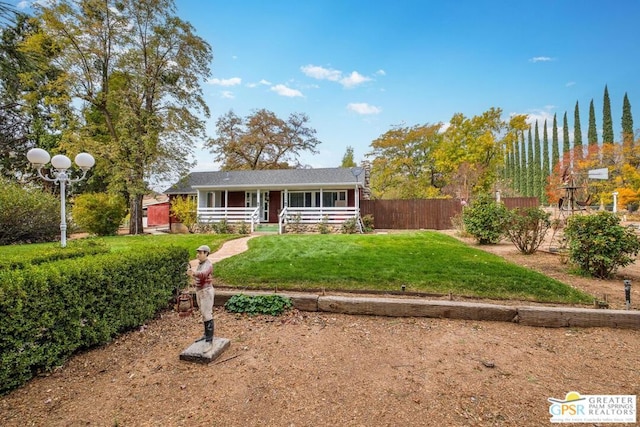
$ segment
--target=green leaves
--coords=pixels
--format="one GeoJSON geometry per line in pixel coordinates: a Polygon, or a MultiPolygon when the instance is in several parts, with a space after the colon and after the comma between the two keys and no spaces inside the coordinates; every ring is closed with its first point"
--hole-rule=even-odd
{"type": "Polygon", "coordinates": [[[623,267],[632,263],[640,251],[640,240],[632,230],[619,225],[619,218],[613,214],[605,211],[592,215],[575,215],[569,218],[565,231],[565,235],[569,242],[569,259],[576,264],[584,272],[594,277],[601,278],[609,278],[619,267],[623,267]]]}
{"type": "Polygon", "coordinates": [[[228,311],[238,313],[246,313],[250,315],[264,314],[268,315],[277,316],[281,314],[292,307],[292,303],[290,298],[279,295],[264,295],[248,296],[244,294],[238,294],[233,296],[226,302],[224,307],[228,311]]]}

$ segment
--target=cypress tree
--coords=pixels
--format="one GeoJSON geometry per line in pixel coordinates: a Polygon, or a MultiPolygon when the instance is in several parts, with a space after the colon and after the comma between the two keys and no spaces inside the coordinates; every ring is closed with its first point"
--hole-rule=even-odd
{"type": "Polygon", "coordinates": [[[574,113],[574,160],[582,160],[583,156],[582,136],[578,101],[576,101],[574,113]]]}
{"type": "Polygon", "coordinates": [[[537,119],[535,123],[534,138],[534,196],[538,197],[541,203],[542,201],[542,178],[541,155],[541,145],[539,135],[539,131],[537,119]]]}
{"type": "Polygon", "coordinates": [[[596,145],[598,144],[597,131],[593,98],[590,103],[589,111],[588,126],[588,133],[587,137],[589,146],[596,145]]]}
{"type": "Polygon", "coordinates": [[[528,194],[528,181],[527,168],[526,145],[525,140],[524,131],[521,131],[520,138],[520,147],[521,145],[520,154],[520,194],[527,196],[528,194]]]}
{"type": "MultiPolygon", "coordinates": [[[[567,156],[567,153],[571,152],[570,151],[570,145],[568,125],[567,112],[565,111],[563,119],[563,163],[566,160],[570,161],[567,156]]],[[[563,168],[564,168],[568,165],[563,164],[563,168]]]]}
{"type": "Polygon", "coordinates": [[[520,171],[520,150],[519,141],[516,133],[515,139],[513,143],[514,147],[513,179],[514,179],[512,187],[516,193],[520,193],[521,184],[520,179],[521,176],[520,171]]]}
{"type": "Polygon", "coordinates": [[[552,139],[552,157],[551,170],[553,171],[559,161],[559,142],[558,137],[557,118],[555,113],[553,118],[552,139]]]}
{"type": "Polygon", "coordinates": [[[613,122],[612,124],[611,107],[610,100],[607,86],[605,85],[604,93],[603,106],[603,143],[613,143],[614,141],[613,122]]]}
{"type": "Polygon", "coordinates": [[[527,161],[527,196],[532,197],[536,196],[535,191],[535,172],[534,151],[532,137],[531,128],[530,124],[528,131],[527,161]]]}
{"type": "Polygon", "coordinates": [[[543,155],[542,162],[541,185],[541,199],[546,205],[546,190],[545,192],[547,182],[550,175],[550,165],[549,146],[547,126],[547,121],[546,118],[544,122],[543,135],[542,151],[543,155]]]}
{"type": "Polygon", "coordinates": [[[622,138],[623,144],[628,145],[632,144],[634,139],[633,119],[632,117],[631,106],[626,91],[623,100],[622,123],[622,138]]]}

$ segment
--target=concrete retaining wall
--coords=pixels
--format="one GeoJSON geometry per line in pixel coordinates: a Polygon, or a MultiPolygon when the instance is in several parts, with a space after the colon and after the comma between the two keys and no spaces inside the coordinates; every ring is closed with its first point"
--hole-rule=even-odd
{"type": "MultiPolygon", "coordinates": [[[[549,327],[602,327],[640,329],[640,311],[613,310],[563,307],[506,306],[494,304],[448,301],[441,301],[420,299],[341,296],[324,296],[312,294],[279,292],[277,294],[291,298],[294,308],[303,311],[315,311],[350,314],[399,317],[423,317],[512,322],[528,326],[549,327]]],[[[274,292],[262,292],[215,289],[215,305],[222,306],[235,294],[256,295],[268,295],[274,292]]]]}

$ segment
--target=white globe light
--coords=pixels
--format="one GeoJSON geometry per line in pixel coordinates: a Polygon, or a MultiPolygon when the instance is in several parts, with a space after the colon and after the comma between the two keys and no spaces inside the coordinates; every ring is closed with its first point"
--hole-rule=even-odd
{"type": "Polygon", "coordinates": [[[63,155],[56,155],[51,159],[51,163],[55,169],[61,170],[65,170],[70,168],[72,163],[70,159],[67,156],[63,155]]]}
{"type": "Polygon", "coordinates": [[[82,152],[84,153],[79,153],[75,158],[75,162],[81,169],[86,170],[87,170],[94,166],[95,162],[95,160],[93,156],[87,153],[82,152]]]}
{"type": "Polygon", "coordinates": [[[36,165],[43,165],[49,162],[50,158],[51,158],[48,152],[43,149],[37,148],[33,148],[27,152],[27,158],[31,164],[36,165]]]}

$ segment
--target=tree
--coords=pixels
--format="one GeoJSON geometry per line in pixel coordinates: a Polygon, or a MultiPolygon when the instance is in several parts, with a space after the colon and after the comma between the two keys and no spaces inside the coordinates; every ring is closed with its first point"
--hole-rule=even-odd
{"type": "Polygon", "coordinates": [[[533,164],[534,172],[534,196],[542,200],[541,196],[543,187],[542,169],[541,162],[541,144],[539,134],[538,122],[536,119],[535,123],[534,134],[534,166],[533,164]]]}
{"type": "Polygon", "coordinates": [[[210,139],[206,144],[216,156],[215,160],[221,162],[223,170],[245,170],[284,169],[301,167],[298,157],[303,152],[317,153],[316,146],[321,143],[316,137],[316,130],[307,126],[309,119],[305,114],[297,113],[291,114],[286,121],[277,117],[274,113],[265,109],[260,109],[243,119],[239,117],[232,111],[220,117],[216,123],[218,137],[210,139]]]}
{"type": "MultiPolygon", "coordinates": [[[[511,147],[515,139],[515,131],[501,119],[502,110],[498,108],[491,108],[480,115],[468,118],[459,113],[455,114],[450,121],[450,126],[444,133],[441,146],[436,152],[436,166],[443,174],[448,185],[444,192],[445,194],[455,196],[457,183],[462,183],[469,195],[490,191],[498,180],[500,171],[504,165],[505,157],[505,147],[511,147]]],[[[511,121],[524,123],[524,116],[517,116],[511,121]]]]}
{"type": "Polygon", "coordinates": [[[603,106],[603,143],[614,143],[614,138],[613,125],[611,113],[611,105],[607,86],[605,85],[604,93],[603,106]]]}
{"type": "Polygon", "coordinates": [[[583,155],[582,138],[580,118],[578,101],[576,101],[574,113],[574,159],[577,160],[581,159],[583,155]]]}
{"type": "MultiPolygon", "coordinates": [[[[23,14],[16,14],[6,21],[8,25],[0,30],[0,108],[0,175],[12,180],[25,180],[34,174],[26,158],[26,152],[35,146],[54,151],[58,144],[59,134],[55,128],[55,123],[61,124],[65,123],[65,111],[59,111],[55,117],[50,105],[46,100],[64,95],[49,83],[62,73],[50,64],[49,60],[51,49],[44,49],[45,55],[30,55],[23,52],[21,46],[30,35],[38,31],[38,23],[23,14]]],[[[52,188],[54,185],[46,184],[43,186],[52,188]]]]}
{"type": "Polygon", "coordinates": [[[346,151],[344,155],[341,163],[341,167],[346,168],[351,168],[357,166],[356,162],[354,160],[354,151],[353,147],[349,146],[347,146],[346,151]]]}
{"type": "Polygon", "coordinates": [[[626,91],[623,100],[622,123],[621,122],[622,130],[622,140],[624,145],[628,145],[633,143],[634,137],[633,121],[631,109],[631,105],[628,98],[626,91]]]}
{"type": "Polygon", "coordinates": [[[53,58],[55,65],[66,71],[54,84],[69,90],[69,97],[58,101],[66,101],[68,106],[77,100],[83,104],[75,122],[63,130],[61,144],[62,149],[91,151],[98,160],[97,168],[105,168],[110,171],[109,188],[126,196],[129,204],[130,234],[142,233],[142,198],[148,187],[147,181],[155,177],[169,177],[184,173],[189,168],[194,138],[204,137],[205,125],[202,117],[210,114],[203,98],[200,82],[210,75],[211,48],[204,40],[194,34],[192,26],[177,17],[173,0],[62,0],[39,3],[37,11],[43,30],[31,39],[28,45],[34,53],[46,45],[56,46],[58,55],[53,58]],[[87,115],[95,115],[91,121],[87,115]]]}
{"type": "MultiPolygon", "coordinates": [[[[433,197],[439,195],[439,189],[443,187],[444,183],[441,170],[437,168],[436,151],[440,146],[443,137],[441,132],[442,124],[438,123],[431,125],[427,124],[411,127],[403,127],[397,126],[383,134],[371,143],[372,151],[367,155],[372,157],[371,189],[374,198],[397,198],[404,199],[433,197]]],[[[465,191],[465,182],[461,182],[461,191],[465,191]]]]}
{"type": "Polygon", "coordinates": [[[588,126],[588,136],[587,134],[588,141],[588,145],[597,145],[598,143],[597,130],[594,105],[593,98],[590,103],[589,111],[588,126]]]}
{"type": "Polygon", "coordinates": [[[559,161],[559,146],[558,131],[556,114],[555,113],[553,118],[552,139],[552,156],[551,169],[553,169],[559,161]]]}
{"type": "Polygon", "coordinates": [[[535,164],[534,147],[532,138],[531,125],[528,129],[527,148],[527,191],[526,195],[530,197],[537,197],[536,191],[535,178],[536,171],[535,164]]]}
{"type": "Polygon", "coordinates": [[[543,155],[543,159],[541,179],[541,196],[540,200],[545,204],[547,203],[546,196],[544,189],[547,183],[550,173],[549,143],[548,137],[547,124],[546,118],[544,122],[543,135],[543,145],[542,149],[543,155]]]}
{"type": "MultiPolygon", "coordinates": [[[[563,118],[563,148],[562,153],[563,157],[563,167],[565,166],[564,161],[566,154],[570,152],[571,150],[568,125],[567,112],[565,111],[563,118]]],[[[566,163],[570,164],[570,160],[566,163]]]]}

